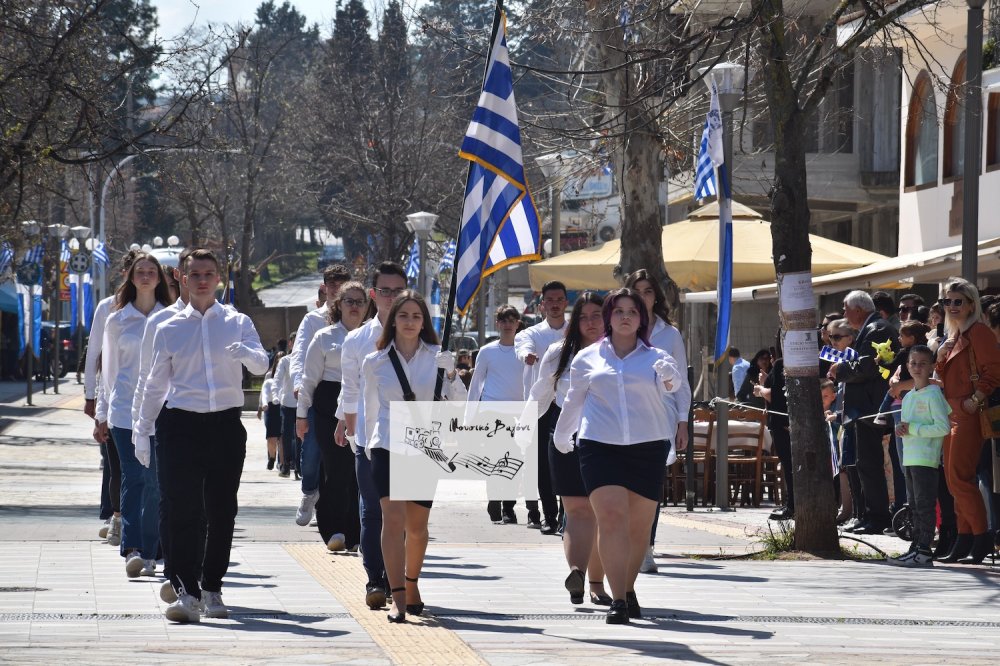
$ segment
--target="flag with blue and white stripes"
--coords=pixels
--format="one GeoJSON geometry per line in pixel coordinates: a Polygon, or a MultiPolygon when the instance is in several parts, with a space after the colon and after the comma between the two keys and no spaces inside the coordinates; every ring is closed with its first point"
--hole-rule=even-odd
{"type": "Polygon", "coordinates": [[[449,240],[445,245],[442,258],[438,270],[438,274],[439,274],[453,270],[455,261],[456,251],[456,242],[453,240],[449,240]]]}
{"type": "Polygon", "coordinates": [[[71,255],[69,245],[67,240],[63,239],[60,245],[60,262],[67,263],[70,261],[71,255]]]}
{"type": "Polygon", "coordinates": [[[458,155],[471,161],[456,252],[457,261],[455,306],[462,315],[466,312],[486,276],[510,264],[540,259],[540,222],[526,182],[519,127],[506,39],[506,22],[504,13],[497,6],[494,23],[496,27],[480,98],[458,155]]]}
{"type": "Polygon", "coordinates": [[[104,267],[110,266],[110,258],[107,251],[106,245],[102,242],[98,241],[94,247],[92,258],[95,265],[100,265],[104,267]]]}
{"type": "Polygon", "coordinates": [[[27,250],[24,256],[24,262],[29,263],[42,264],[44,257],[44,244],[38,244],[28,250],[27,250]]]}
{"type": "Polygon", "coordinates": [[[701,200],[717,194],[715,175],[715,168],[724,162],[721,116],[717,93],[717,88],[713,78],[710,108],[704,126],[696,165],[695,182],[695,198],[701,200]]]}
{"type": "Polygon", "coordinates": [[[444,318],[441,309],[441,292],[440,283],[436,277],[432,279],[429,303],[429,310],[431,317],[433,326],[436,333],[441,336],[443,330],[444,318]]]}
{"type": "Polygon", "coordinates": [[[14,250],[10,244],[4,241],[0,247],[0,273],[4,272],[11,264],[15,256],[14,250]]]}
{"type": "Polygon", "coordinates": [[[406,266],[406,276],[411,285],[415,284],[419,277],[421,256],[420,255],[420,246],[419,239],[415,237],[412,244],[408,260],[406,266]]]}

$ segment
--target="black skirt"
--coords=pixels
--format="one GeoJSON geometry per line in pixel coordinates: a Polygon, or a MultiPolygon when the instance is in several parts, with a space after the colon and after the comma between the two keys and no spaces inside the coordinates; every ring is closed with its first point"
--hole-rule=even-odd
{"type": "Polygon", "coordinates": [[[267,407],[264,416],[265,429],[267,438],[277,438],[281,436],[282,423],[281,410],[280,404],[271,403],[267,407]]]}
{"type": "Polygon", "coordinates": [[[586,497],[588,493],[584,484],[580,466],[579,452],[576,448],[568,454],[561,453],[553,444],[552,435],[561,410],[557,405],[553,404],[551,408],[552,412],[551,425],[547,433],[539,433],[539,446],[546,446],[553,493],[560,496],[575,497],[586,497]]]}
{"type": "MultiPolygon", "coordinates": [[[[390,497],[390,465],[391,455],[388,450],[379,448],[371,449],[371,468],[375,486],[380,498],[386,498],[390,497]]],[[[433,503],[432,501],[414,501],[415,504],[431,509],[433,503]]]]}
{"type": "Polygon", "coordinates": [[[582,438],[578,443],[578,448],[581,476],[588,495],[603,486],[621,486],[643,497],[656,501],[662,498],[665,467],[668,448],[667,441],[661,440],[629,445],[618,445],[606,444],[582,438]]]}

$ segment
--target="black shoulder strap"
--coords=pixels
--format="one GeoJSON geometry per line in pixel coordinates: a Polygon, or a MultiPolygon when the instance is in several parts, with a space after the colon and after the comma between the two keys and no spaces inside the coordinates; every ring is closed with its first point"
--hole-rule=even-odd
{"type": "Polygon", "coordinates": [[[415,401],[416,397],[411,388],[398,356],[394,347],[390,347],[388,354],[403,391],[403,396],[405,401],[415,401]]]}

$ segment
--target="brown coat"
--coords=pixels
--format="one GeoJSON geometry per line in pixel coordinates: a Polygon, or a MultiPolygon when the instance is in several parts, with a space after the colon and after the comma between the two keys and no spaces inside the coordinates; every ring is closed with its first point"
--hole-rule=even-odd
{"type": "Polygon", "coordinates": [[[992,331],[984,323],[976,322],[965,333],[961,334],[946,360],[936,364],[936,371],[943,384],[944,395],[953,409],[960,409],[961,402],[970,397],[977,389],[988,397],[1000,384],[1000,347],[992,331]],[[968,348],[971,346],[974,351],[979,377],[974,387],[971,377],[972,371],[968,348]]]}

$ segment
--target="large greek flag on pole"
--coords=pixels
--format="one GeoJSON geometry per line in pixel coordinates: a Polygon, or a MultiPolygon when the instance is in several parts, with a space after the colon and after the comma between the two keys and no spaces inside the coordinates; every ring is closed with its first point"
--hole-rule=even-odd
{"type": "Polygon", "coordinates": [[[465,313],[485,277],[507,265],[540,258],[540,224],[526,181],[507,44],[505,15],[498,6],[499,25],[492,43],[481,95],[458,155],[471,161],[456,252],[457,261],[455,305],[461,314],[465,313]]]}

